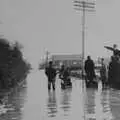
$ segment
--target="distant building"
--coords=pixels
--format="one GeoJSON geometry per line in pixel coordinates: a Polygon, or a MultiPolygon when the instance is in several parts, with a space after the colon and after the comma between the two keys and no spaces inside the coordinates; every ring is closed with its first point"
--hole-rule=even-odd
{"type": "MultiPolygon", "coordinates": [[[[104,64],[108,66],[110,61],[110,58],[106,57],[104,57],[104,64]]],[[[99,60],[94,61],[96,66],[101,64],[101,58],[99,58],[99,60]]]]}
{"type": "Polygon", "coordinates": [[[60,67],[63,63],[65,66],[71,67],[81,68],[79,67],[81,67],[82,59],[81,55],[77,55],[73,54],[75,55],[52,55],[52,59],[53,63],[56,67],[60,67]]]}

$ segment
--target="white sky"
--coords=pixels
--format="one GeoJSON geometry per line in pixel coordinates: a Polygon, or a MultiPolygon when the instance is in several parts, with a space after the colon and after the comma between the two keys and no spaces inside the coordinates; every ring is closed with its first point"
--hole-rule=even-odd
{"type": "MultiPolygon", "coordinates": [[[[31,62],[36,64],[45,53],[46,49],[52,53],[64,53],[81,54],[81,43],[82,39],[81,34],[81,12],[75,12],[73,5],[72,0],[0,0],[0,24],[0,34],[4,34],[4,36],[10,40],[17,40],[23,44],[25,48],[24,49],[24,54],[29,58],[31,62]]],[[[86,57],[89,53],[94,59],[100,56],[107,56],[111,54],[111,53],[107,51],[104,47],[104,45],[108,45],[112,46],[113,43],[117,43],[119,48],[120,44],[120,13],[119,15],[120,7],[119,9],[120,1],[118,0],[96,0],[95,13],[86,13],[86,28],[85,43],[85,47],[86,57]]]]}

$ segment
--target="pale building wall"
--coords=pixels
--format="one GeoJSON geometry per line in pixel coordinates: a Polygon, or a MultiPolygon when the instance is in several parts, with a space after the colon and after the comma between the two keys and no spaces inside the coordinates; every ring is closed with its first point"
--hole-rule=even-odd
{"type": "Polygon", "coordinates": [[[75,67],[80,66],[81,66],[81,60],[82,60],[80,55],[52,55],[53,65],[54,63],[54,65],[59,67],[61,63],[64,64],[64,65],[69,67],[74,66],[74,67],[77,66],[75,67]],[[75,65],[75,63],[76,63],[76,64],[75,65]]]}

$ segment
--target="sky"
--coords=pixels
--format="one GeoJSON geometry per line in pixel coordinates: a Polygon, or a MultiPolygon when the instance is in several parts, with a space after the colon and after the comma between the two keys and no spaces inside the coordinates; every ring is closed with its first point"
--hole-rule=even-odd
{"type": "MultiPolygon", "coordinates": [[[[18,41],[23,44],[24,48],[24,55],[32,64],[36,66],[45,55],[45,52],[48,51],[52,54],[81,54],[82,46],[82,32],[81,34],[82,28],[81,24],[82,22],[82,12],[76,11],[72,0],[0,0],[0,36],[2,35],[10,41],[18,41]]],[[[95,59],[98,57],[107,57],[113,54],[104,48],[105,45],[112,46],[114,43],[118,45],[118,49],[120,46],[120,18],[119,9],[120,0],[95,0],[95,12],[86,12],[85,29],[85,57],[90,54],[93,59],[95,59]]],[[[90,2],[93,0],[87,0],[90,2]]]]}

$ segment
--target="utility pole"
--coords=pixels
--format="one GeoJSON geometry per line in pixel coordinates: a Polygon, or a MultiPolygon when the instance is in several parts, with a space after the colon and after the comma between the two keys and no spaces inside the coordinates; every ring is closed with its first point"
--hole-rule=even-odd
{"type": "Polygon", "coordinates": [[[46,65],[48,65],[49,56],[49,52],[47,50],[46,52],[46,65]]]}
{"type": "Polygon", "coordinates": [[[94,2],[90,2],[82,0],[76,0],[78,1],[74,1],[74,6],[77,8],[75,8],[78,12],[78,10],[81,11],[82,11],[82,79],[84,79],[84,61],[85,57],[84,59],[85,55],[85,16],[86,12],[93,12],[94,10],[93,11],[95,4],[94,2]]]}
{"type": "MultiPolygon", "coordinates": [[[[93,12],[94,7],[95,3],[94,2],[90,2],[83,0],[76,0],[75,2],[74,0],[74,5],[76,8],[74,9],[81,11],[82,11],[82,81],[84,78],[84,72],[85,74],[84,67],[84,61],[85,57],[84,59],[85,55],[85,18],[86,12],[93,12]]],[[[84,105],[85,103],[85,96],[83,96],[83,105],[84,117],[83,115],[84,119],[85,120],[86,120],[85,111],[84,105]]],[[[83,95],[85,95],[85,94],[84,87],[85,89],[84,85],[85,85],[83,80],[82,84],[83,90],[83,95]]]]}

